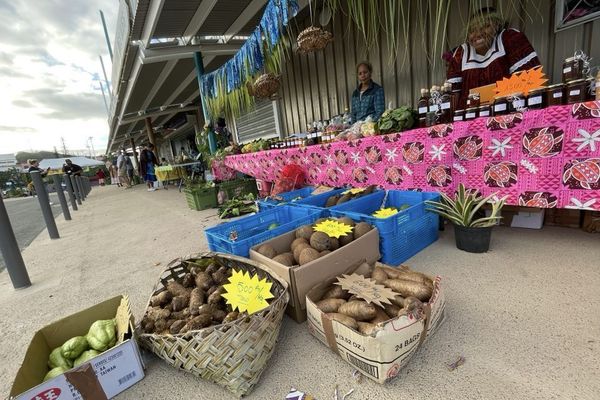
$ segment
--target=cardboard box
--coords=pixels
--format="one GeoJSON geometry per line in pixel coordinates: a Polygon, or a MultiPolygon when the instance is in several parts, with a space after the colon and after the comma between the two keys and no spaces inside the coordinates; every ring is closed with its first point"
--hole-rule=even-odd
{"type": "Polygon", "coordinates": [[[291,244],[295,238],[295,231],[289,232],[253,247],[250,251],[250,258],[265,265],[289,284],[290,298],[286,312],[291,318],[300,323],[306,320],[306,294],[317,284],[327,279],[338,276],[346,271],[350,266],[361,260],[371,264],[380,259],[379,246],[379,231],[375,228],[366,234],[339,249],[302,266],[288,267],[264,256],[255,250],[263,244],[270,244],[278,254],[289,251],[291,244]]]}
{"type": "Polygon", "coordinates": [[[55,322],[36,332],[28,348],[23,362],[12,385],[10,396],[18,400],[70,400],[93,399],[110,399],[144,378],[143,365],[138,347],[134,337],[134,323],[127,297],[118,296],[55,322]],[[117,345],[85,363],[68,371],[64,374],[42,383],[44,377],[48,371],[47,363],[50,352],[72,337],[86,335],[93,321],[116,318],[117,322],[117,345]]]}
{"type": "Polygon", "coordinates": [[[582,219],[581,210],[575,209],[559,209],[551,208],[546,210],[545,225],[552,226],[558,226],[574,228],[580,228],[582,219]]]}
{"type": "Polygon", "coordinates": [[[445,301],[440,277],[432,278],[434,285],[434,290],[429,302],[425,304],[422,313],[407,314],[399,316],[384,323],[382,329],[378,331],[375,337],[364,335],[336,321],[330,320],[326,315],[318,309],[315,303],[321,298],[328,286],[335,282],[335,278],[329,279],[312,289],[307,296],[308,328],[311,333],[355,368],[359,369],[364,375],[379,383],[385,383],[395,378],[428,337],[433,334],[445,319],[445,301]]]}
{"type": "Polygon", "coordinates": [[[600,211],[584,211],[584,215],[582,227],[583,230],[590,233],[600,233],[600,211]]]}
{"type": "Polygon", "coordinates": [[[526,207],[520,207],[518,213],[513,216],[510,227],[520,228],[537,229],[541,229],[543,225],[544,221],[545,209],[532,208],[526,207]]]}

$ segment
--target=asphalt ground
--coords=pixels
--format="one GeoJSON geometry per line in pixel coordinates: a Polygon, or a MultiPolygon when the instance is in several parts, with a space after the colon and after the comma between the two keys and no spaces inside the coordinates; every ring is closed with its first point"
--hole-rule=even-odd
{"type": "MultiPolygon", "coordinates": [[[[21,197],[23,198],[4,199],[4,203],[14,232],[19,246],[21,250],[25,249],[46,227],[40,206],[39,201],[37,197],[21,197]]],[[[50,198],[53,203],[51,207],[55,218],[62,213],[60,205],[56,194],[52,193],[50,198]]],[[[0,252],[0,272],[6,267],[2,254],[0,252]]]]}

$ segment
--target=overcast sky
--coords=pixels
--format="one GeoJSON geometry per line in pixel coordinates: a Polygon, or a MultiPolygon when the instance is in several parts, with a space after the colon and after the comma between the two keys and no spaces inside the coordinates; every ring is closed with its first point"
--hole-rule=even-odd
{"type": "Polygon", "coordinates": [[[111,43],[113,42],[119,2],[115,0],[0,0],[0,153],[35,150],[53,150],[54,146],[61,149],[61,136],[65,140],[67,149],[85,149],[89,137],[94,136],[93,144],[97,152],[105,148],[108,136],[107,115],[98,80],[103,76],[98,55],[102,55],[110,79],[111,65],[98,10],[103,9],[108,26],[111,43]]]}

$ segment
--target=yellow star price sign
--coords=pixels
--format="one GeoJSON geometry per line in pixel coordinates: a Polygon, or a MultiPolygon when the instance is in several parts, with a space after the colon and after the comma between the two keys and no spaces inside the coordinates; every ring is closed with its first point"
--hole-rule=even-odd
{"type": "Polygon", "coordinates": [[[269,306],[269,304],[266,300],[275,296],[270,292],[272,284],[265,279],[259,280],[258,275],[250,276],[250,273],[233,270],[233,274],[229,279],[229,284],[222,285],[227,292],[221,296],[226,299],[228,304],[232,306],[233,310],[237,309],[241,312],[247,312],[251,314],[258,312],[269,306]]]}
{"type": "Polygon", "coordinates": [[[353,188],[348,190],[347,190],[342,193],[343,194],[348,194],[348,193],[352,194],[356,194],[361,193],[365,191],[365,188],[353,188]]]}
{"type": "Polygon", "coordinates": [[[385,218],[389,217],[398,213],[397,209],[393,207],[388,207],[390,208],[383,208],[378,210],[372,214],[374,217],[379,218],[385,218]]]}
{"type": "Polygon", "coordinates": [[[342,236],[346,236],[348,234],[352,232],[353,227],[347,224],[341,223],[337,221],[333,220],[327,220],[318,224],[314,227],[314,231],[322,232],[333,238],[338,238],[342,236]]]}

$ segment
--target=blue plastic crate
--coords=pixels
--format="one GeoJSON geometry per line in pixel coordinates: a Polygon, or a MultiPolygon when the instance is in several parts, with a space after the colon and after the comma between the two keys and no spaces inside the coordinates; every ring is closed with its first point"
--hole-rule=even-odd
{"type": "Polygon", "coordinates": [[[257,201],[259,207],[259,211],[263,212],[262,211],[274,208],[274,207],[289,203],[292,203],[298,200],[294,200],[300,197],[303,199],[311,195],[315,188],[311,186],[308,186],[303,188],[296,190],[283,193],[275,195],[283,199],[281,200],[277,200],[273,198],[264,198],[257,201]]]}
{"type": "Polygon", "coordinates": [[[342,188],[340,189],[336,189],[320,194],[312,196],[307,197],[301,200],[296,201],[294,204],[298,206],[316,209],[325,209],[325,205],[328,199],[332,196],[343,192],[350,189],[346,188],[342,188]]]}
{"type": "Polygon", "coordinates": [[[387,192],[387,199],[383,191],[374,193],[329,209],[333,217],[348,216],[353,219],[367,222],[378,228],[380,235],[380,251],[382,255],[382,262],[391,265],[397,265],[405,261],[438,239],[439,215],[426,210],[425,200],[439,200],[439,194],[435,193],[391,190],[387,192]],[[387,218],[378,218],[371,216],[374,212],[383,207],[394,207],[398,209],[405,204],[410,206],[387,218]]]}
{"type": "Polygon", "coordinates": [[[234,254],[239,256],[248,257],[250,247],[295,229],[303,225],[309,224],[326,215],[327,211],[285,205],[278,207],[222,224],[206,229],[205,232],[210,250],[220,252],[234,254]],[[230,240],[230,234],[235,231],[237,236],[236,240],[230,240]],[[269,226],[274,223],[279,224],[276,228],[269,230],[269,226]]]}

